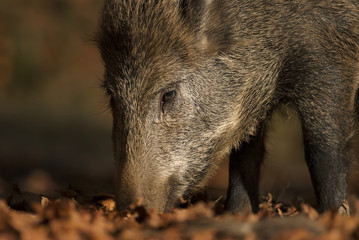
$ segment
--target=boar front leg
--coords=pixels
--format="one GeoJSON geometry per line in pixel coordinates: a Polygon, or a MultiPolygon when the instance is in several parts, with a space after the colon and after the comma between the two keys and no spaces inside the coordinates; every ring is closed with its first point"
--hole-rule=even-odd
{"type": "Polygon", "coordinates": [[[347,180],[350,167],[351,158],[350,149],[350,138],[352,131],[354,113],[350,111],[350,103],[345,101],[342,97],[346,93],[340,93],[337,97],[330,93],[332,92],[322,93],[326,97],[321,100],[307,98],[300,102],[299,109],[302,119],[305,150],[305,157],[311,177],[319,208],[321,212],[331,209],[337,209],[347,197],[347,191],[348,185],[347,180]]]}
{"type": "Polygon", "coordinates": [[[259,182],[260,166],[263,159],[264,151],[264,132],[262,126],[257,132],[256,136],[252,136],[248,142],[243,143],[239,149],[233,150],[230,157],[229,172],[229,185],[227,193],[226,210],[233,213],[249,211],[257,212],[259,207],[259,182]]]}

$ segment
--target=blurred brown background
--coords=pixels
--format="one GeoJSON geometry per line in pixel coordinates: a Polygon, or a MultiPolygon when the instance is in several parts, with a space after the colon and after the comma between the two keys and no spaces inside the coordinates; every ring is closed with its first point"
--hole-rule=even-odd
{"type": "Polygon", "coordinates": [[[50,179],[55,183],[87,184],[91,186],[107,186],[111,179],[112,163],[111,143],[110,139],[111,123],[110,115],[106,108],[106,99],[100,87],[102,75],[102,63],[96,47],[89,39],[95,34],[99,10],[102,4],[100,0],[5,0],[0,2],[0,180],[2,188],[8,188],[8,183],[16,183],[27,189],[32,181],[37,191],[48,191],[50,179]]]}
{"type": "MultiPolygon", "coordinates": [[[[18,184],[22,189],[44,194],[51,194],[54,188],[69,184],[98,191],[112,192],[112,171],[111,116],[106,107],[106,98],[100,86],[103,69],[100,57],[94,44],[89,40],[96,30],[98,16],[102,0],[2,0],[0,4],[0,196],[5,196],[11,189],[13,184],[18,184]]],[[[271,126],[270,139],[266,144],[270,151],[263,166],[262,193],[271,192],[276,199],[289,201],[313,201],[313,194],[307,170],[303,158],[303,149],[298,123],[287,117],[274,122],[271,126]],[[272,151],[272,149],[281,149],[281,151],[272,151]]],[[[227,181],[227,171],[225,163],[223,168],[210,184],[212,193],[224,194],[227,181]]],[[[353,179],[353,190],[357,192],[359,188],[358,180],[353,179]]],[[[358,176],[357,167],[353,168],[354,176],[358,176]]],[[[356,142],[357,136],[354,140],[355,149],[358,149],[356,142]]]]}

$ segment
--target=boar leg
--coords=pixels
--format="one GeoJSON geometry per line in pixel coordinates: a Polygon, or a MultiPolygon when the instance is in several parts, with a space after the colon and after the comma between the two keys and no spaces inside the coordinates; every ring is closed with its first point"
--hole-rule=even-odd
{"type": "Polygon", "coordinates": [[[301,109],[305,150],[305,156],[311,177],[313,186],[319,206],[319,211],[322,212],[332,208],[338,208],[346,198],[347,190],[348,186],[347,181],[351,157],[349,147],[349,141],[353,124],[350,112],[333,112],[329,112],[336,110],[332,107],[327,105],[322,102],[322,106],[307,105],[308,108],[301,109]]]}
{"type": "Polygon", "coordinates": [[[238,150],[233,150],[230,157],[229,172],[229,185],[227,193],[226,209],[232,213],[248,211],[252,210],[254,212],[258,212],[259,186],[259,182],[260,166],[263,158],[264,150],[263,127],[257,131],[256,136],[252,136],[248,142],[244,142],[238,150]]]}

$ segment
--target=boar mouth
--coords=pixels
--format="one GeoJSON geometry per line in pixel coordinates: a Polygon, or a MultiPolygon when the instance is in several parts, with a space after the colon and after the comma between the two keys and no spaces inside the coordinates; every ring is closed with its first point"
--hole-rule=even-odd
{"type": "Polygon", "coordinates": [[[188,170],[182,181],[175,175],[170,176],[166,186],[169,186],[168,191],[168,197],[165,205],[164,212],[168,212],[172,211],[175,207],[179,207],[181,203],[180,198],[184,196],[190,197],[190,193],[195,192],[203,188],[204,183],[211,171],[210,157],[207,157],[204,162],[206,163],[201,167],[201,171],[197,172],[193,172],[193,169],[188,170]]]}

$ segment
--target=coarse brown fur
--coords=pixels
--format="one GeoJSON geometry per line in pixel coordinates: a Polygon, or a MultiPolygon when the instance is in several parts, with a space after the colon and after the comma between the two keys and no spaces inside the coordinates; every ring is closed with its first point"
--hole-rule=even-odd
{"type": "Polygon", "coordinates": [[[105,0],[97,39],[106,70],[104,85],[110,96],[113,115],[113,139],[115,154],[115,180],[116,200],[119,208],[125,207],[138,197],[143,197],[145,206],[163,211],[171,209],[179,197],[203,187],[208,177],[216,170],[220,158],[231,153],[230,172],[230,183],[227,199],[227,209],[234,212],[250,208],[257,210],[259,168],[264,150],[263,140],[264,122],[279,103],[292,104],[297,110],[302,122],[307,164],[310,171],[320,210],[339,206],[347,195],[347,177],[350,165],[349,139],[352,133],[354,117],[354,100],[358,86],[359,56],[359,2],[355,0],[333,0],[325,1],[303,0],[140,0],[105,0]]]}

